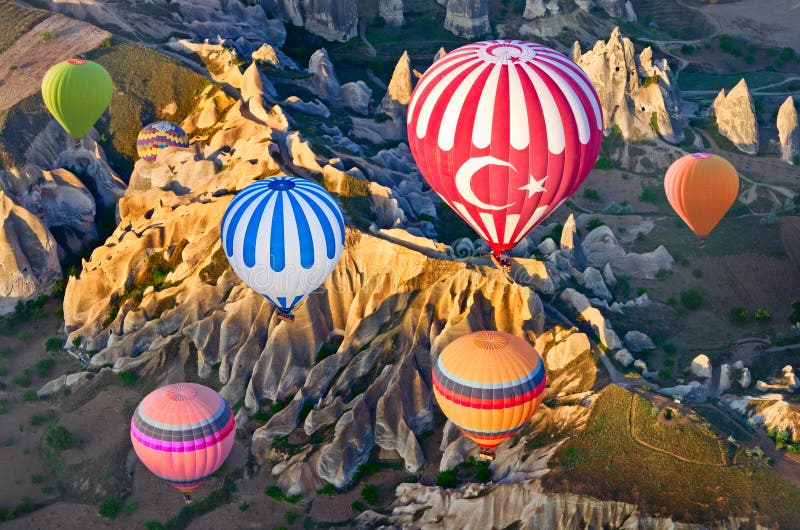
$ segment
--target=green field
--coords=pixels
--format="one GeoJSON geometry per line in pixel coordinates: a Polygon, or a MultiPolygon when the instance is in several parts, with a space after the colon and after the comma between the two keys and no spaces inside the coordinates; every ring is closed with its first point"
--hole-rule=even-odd
{"type": "Polygon", "coordinates": [[[757,88],[781,82],[786,76],[778,72],[770,71],[759,71],[730,74],[717,74],[702,72],[695,72],[686,70],[681,72],[678,79],[681,90],[716,90],[725,89],[726,93],[736,85],[743,77],[751,90],[757,88]]]}
{"type": "MultiPolygon", "coordinates": [[[[636,504],[646,513],[672,517],[680,521],[708,524],[732,516],[750,516],[753,510],[784,528],[789,528],[796,523],[797,508],[800,504],[800,491],[763,465],[741,465],[725,467],[691,464],[639,444],[630,434],[630,414],[631,393],[612,384],[602,391],[595,405],[585,430],[562,445],[551,462],[551,470],[543,479],[544,486],[550,491],[575,493],[636,504]]],[[[660,449],[670,452],[685,451],[683,438],[677,437],[660,449]]],[[[701,443],[718,443],[709,437],[701,443]]]]}

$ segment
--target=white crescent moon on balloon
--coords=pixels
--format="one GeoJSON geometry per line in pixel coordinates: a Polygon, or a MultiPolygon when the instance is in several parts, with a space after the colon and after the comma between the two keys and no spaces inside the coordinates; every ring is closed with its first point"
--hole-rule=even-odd
{"type": "Polygon", "coordinates": [[[488,204],[480,200],[475,194],[472,189],[472,180],[476,173],[482,169],[491,165],[495,165],[507,167],[515,169],[510,163],[491,156],[485,156],[467,160],[457,171],[455,179],[455,183],[458,190],[464,200],[480,208],[487,210],[502,210],[514,205],[514,203],[499,206],[488,204]]]}

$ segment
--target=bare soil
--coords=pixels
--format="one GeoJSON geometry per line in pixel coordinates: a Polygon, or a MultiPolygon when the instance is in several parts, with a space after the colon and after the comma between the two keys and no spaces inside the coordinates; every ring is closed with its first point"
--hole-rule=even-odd
{"type": "Polygon", "coordinates": [[[749,39],[773,46],[781,47],[788,46],[800,52],[800,32],[796,31],[800,23],[800,4],[795,0],[742,0],[737,2],[723,3],[710,3],[700,9],[709,18],[713,19],[728,32],[740,35],[749,39]]]}
{"type": "Polygon", "coordinates": [[[40,90],[42,80],[46,72],[52,65],[96,48],[105,39],[110,37],[110,33],[85,22],[54,14],[25,34],[0,55],[0,110],[7,109],[26,97],[40,90]],[[48,33],[52,36],[49,40],[44,40],[42,35],[48,33]]]}

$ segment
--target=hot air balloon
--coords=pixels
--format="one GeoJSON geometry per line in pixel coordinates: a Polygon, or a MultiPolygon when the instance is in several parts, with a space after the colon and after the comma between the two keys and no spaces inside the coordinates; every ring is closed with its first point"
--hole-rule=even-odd
{"type": "Polygon", "coordinates": [[[493,448],[522,428],[535,412],[542,400],[546,382],[544,363],[534,348],[523,339],[506,333],[494,331],[480,331],[456,339],[442,351],[432,371],[433,389],[436,400],[443,412],[463,433],[482,447],[481,456],[492,459],[494,455],[493,448]]]}
{"type": "Polygon", "coordinates": [[[183,129],[177,125],[170,122],[160,121],[145,126],[139,134],[136,142],[137,150],[139,157],[149,162],[155,161],[159,152],[163,149],[169,147],[174,147],[187,148],[189,144],[187,136],[183,129]]]}
{"type": "Polygon", "coordinates": [[[603,120],[599,99],[588,77],[577,65],[559,52],[538,44],[520,41],[496,40],[470,44],[454,50],[435,62],[420,79],[412,95],[407,114],[408,141],[413,156],[427,182],[490,246],[496,261],[579,188],[595,163],[602,138],[603,120]]]}
{"type": "Polygon", "coordinates": [[[113,82],[107,71],[100,65],[91,61],[73,58],[55,65],[48,70],[42,81],[42,95],[46,106],[54,117],[77,143],[87,133],[109,105],[113,94],[113,82]]]}
{"type": "Polygon", "coordinates": [[[698,237],[702,246],[706,238],[734,203],[738,195],[739,187],[738,173],[732,164],[720,156],[706,153],[695,153],[681,158],[674,162],[667,171],[664,182],[667,199],[675,211],[698,237]]]}
{"type": "Polygon", "coordinates": [[[295,320],[292,311],[301,300],[318,288],[331,273],[341,257],[345,236],[345,225],[342,213],[334,198],[320,185],[305,179],[294,177],[273,177],[250,184],[234,197],[224,215],[221,228],[222,245],[233,269],[244,282],[278,308],[278,317],[289,322],[295,320]]]}
{"type": "Polygon", "coordinates": [[[191,492],[222,466],[231,451],[235,438],[235,420],[231,409],[223,398],[215,391],[202,385],[189,383],[179,383],[158,388],[146,396],[138,406],[132,418],[130,431],[133,448],[144,465],[157,476],[184,493],[184,500],[191,502],[191,492]]]}

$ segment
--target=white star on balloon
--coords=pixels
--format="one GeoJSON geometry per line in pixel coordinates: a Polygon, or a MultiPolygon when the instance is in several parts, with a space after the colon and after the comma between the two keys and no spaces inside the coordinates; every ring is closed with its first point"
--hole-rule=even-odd
{"type": "Polygon", "coordinates": [[[528,190],[528,197],[531,197],[537,193],[541,193],[546,191],[543,185],[548,177],[546,176],[540,181],[536,180],[533,175],[529,175],[530,179],[528,184],[517,189],[522,190],[528,190]]]}

